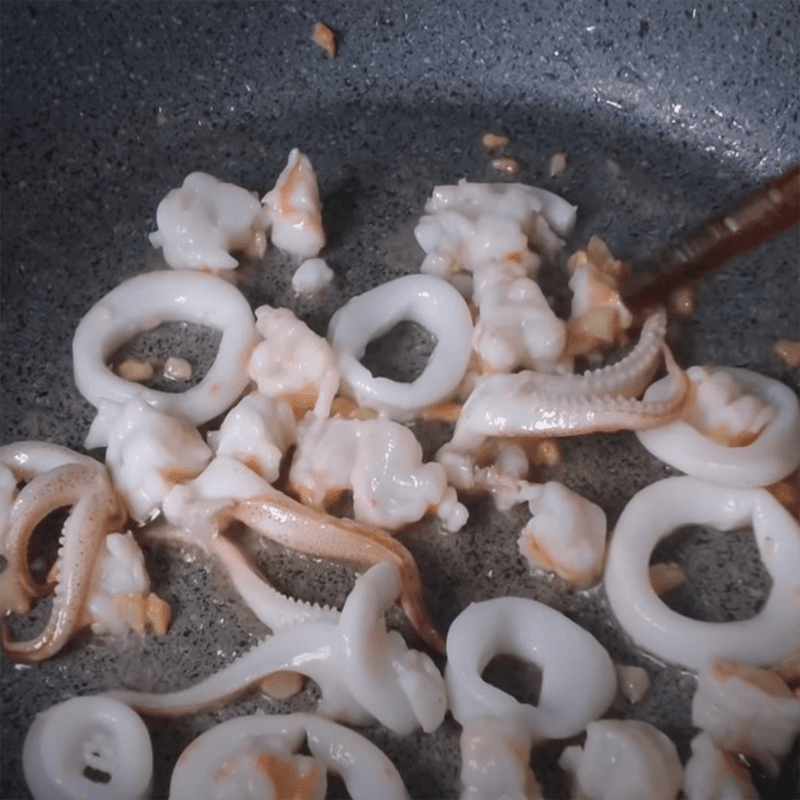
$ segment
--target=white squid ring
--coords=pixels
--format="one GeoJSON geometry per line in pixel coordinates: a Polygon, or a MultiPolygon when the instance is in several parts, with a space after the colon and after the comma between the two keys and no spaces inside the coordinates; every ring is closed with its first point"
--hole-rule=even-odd
{"type": "Polygon", "coordinates": [[[247,363],[257,340],[252,310],[243,295],[227,281],[209,274],[185,270],[169,270],[142,274],[123,282],[94,305],[78,324],[73,341],[74,372],[77,386],[82,395],[97,408],[103,399],[123,403],[135,394],[142,394],[148,403],[160,410],[181,415],[195,425],[202,424],[223,412],[237,400],[248,383],[247,363]],[[144,387],[115,375],[105,363],[119,347],[137,333],[154,328],[163,322],[184,320],[221,329],[222,336],[216,359],[201,382],[183,393],[168,393],[144,387]]]}
{"type": "Polygon", "coordinates": [[[800,635],[800,526],[772,495],[764,489],[738,489],[720,486],[687,476],[664,479],[648,486],[633,497],[623,511],[611,539],[604,582],[611,609],[621,625],[637,644],[664,660],[698,670],[712,660],[726,659],[764,666],[777,662],[796,650],[800,635]],[[688,524],[708,525],[724,531],[752,525],[761,557],[773,581],[772,589],[761,611],[750,619],[727,622],[706,622],[688,618],[670,609],[658,596],[650,583],[648,569],[651,554],[657,543],[678,528],[688,524]]]}
{"type": "Polygon", "coordinates": [[[23,748],[23,770],[31,792],[37,800],[69,800],[80,798],[84,800],[141,800],[150,796],[153,769],[152,747],[148,731],[141,718],[127,705],[108,696],[88,696],[72,698],[37,715],[27,734],[23,748]],[[93,780],[85,774],[88,767],[111,776],[107,782],[93,780]]]}
{"type": "MultiPolygon", "coordinates": [[[[731,447],[720,444],[705,436],[687,421],[681,420],[646,431],[636,431],[637,437],[648,451],[666,463],[692,476],[727,486],[749,488],[768,485],[784,478],[800,465],[800,404],[793,390],[779,381],[746,369],[726,367],[722,371],[731,373],[746,390],[777,407],[778,413],[750,445],[731,447]]],[[[654,398],[661,388],[667,385],[659,380],[645,391],[644,400],[654,398]]]]}
{"type": "Polygon", "coordinates": [[[426,275],[408,275],[388,282],[351,299],[334,314],[329,325],[327,337],[337,357],[344,386],[362,406],[385,412],[394,419],[408,419],[424,408],[448,398],[459,385],[467,369],[471,353],[472,320],[468,307],[459,292],[444,280],[426,275]],[[438,340],[423,372],[412,383],[402,383],[383,377],[375,377],[360,363],[369,342],[388,332],[401,321],[414,321],[434,335],[438,340]]]}
{"type": "Polygon", "coordinates": [[[534,738],[565,738],[581,732],[589,722],[600,717],[613,701],[617,688],[616,674],[611,658],[603,646],[588,632],[557,611],[532,599],[517,597],[502,597],[471,604],[452,622],[447,639],[447,663],[445,676],[452,715],[462,725],[471,719],[488,716],[513,719],[517,725],[524,726],[534,738]],[[536,706],[521,703],[512,696],[482,680],[481,673],[496,654],[513,655],[534,663],[542,669],[542,680],[539,700],[536,706]]]}
{"type": "Polygon", "coordinates": [[[355,731],[316,715],[303,713],[284,715],[253,715],[231,719],[204,732],[185,749],[179,758],[172,775],[169,800],[202,800],[218,796],[211,792],[217,773],[224,762],[249,745],[278,740],[290,751],[295,751],[307,736],[308,747],[313,756],[324,762],[327,768],[341,775],[353,800],[378,798],[389,800],[402,800],[408,797],[403,781],[393,764],[378,747],[355,731]]]}

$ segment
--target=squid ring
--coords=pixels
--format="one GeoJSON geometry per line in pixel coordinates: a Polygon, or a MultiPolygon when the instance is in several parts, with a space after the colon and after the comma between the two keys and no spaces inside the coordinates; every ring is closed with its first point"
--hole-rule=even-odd
{"type": "Polygon", "coordinates": [[[458,291],[444,280],[426,275],[407,275],[384,284],[351,299],[334,314],[330,322],[327,337],[337,357],[344,386],[362,406],[385,412],[394,419],[408,419],[424,408],[448,398],[459,385],[467,369],[471,353],[472,319],[466,303],[458,291]],[[434,335],[438,340],[423,372],[412,383],[402,383],[383,377],[375,377],[360,363],[369,342],[388,332],[401,321],[414,321],[434,335]]]}
{"type": "Polygon", "coordinates": [[[149,733],[141,718],[127,705],[108,696],[88,696],[72,698],[37,715],[26,736],[22,757],[25,777],[32,794],[38,800],[70,800],[79,798],[87,800],[140,800],[149,797],[153,770],[153,755],[149,733]]]}
{"type": "Polygon", "coordinates": [[[687,476],[664,479],[648,486],[633,497],[623,511],[610,542],[604,584],[611,608],[621,625],[637,644],[664,660],[697,670],[713,660],[726,659],[764,666],[777,662],[796,650],[800,627],[800,524],[764,489],[738,489],[720,486],[687,476]],[[724,531],[752,525],[761,557],[773,581],[772,589],[761,611],[750,619],[727,622],[706,622],[688,618],[670,609],[657,595],[649,580],[648,568],[651,554],[657,543],[678,528],[688,524],[708,525],[724,531]]]}
{"type": "Polygon", "coordinates": [[[210,274],[186,270],[170,270],[142,274],[123,282],[94,305],[80,321],[73,339],[74,374],[77,386],[82,395],[97,408],[103,399],[123,403],[135,394],[142,394],[147,402],[162,411],[181,415],[197,426],[221,414],[238,399],[248,382],[247,363],[257,340],[253,314],[245,297],[228,282],[210,274]],[[222,336],[216,359],[200,383],[182,393],[168,393],[144,387],[115,375],[105,363],[119,347],[136,334],[156,327],[163,322],[184,320],[221,329],[222,336]]]}
{"type": "Polygon", "coordinates": [[[242,783],[247,780],[247,762],[266,774],[272,765],[276,768],[271,775],[277,797],[325,797],[325,773],[320,774],[321,767],[340,773],[352,798],[368,800],[377,797],[395,800],[407,798],[405,786],[395,767],[379,748],[364,737],[346,727],[313,714],[295,713],[286,715],[254,715],[235,718],[219,724],[203,733],[186,748],[179,758],[171,777],[170,800],[209,800],[222,796],[220,782],[237,780],[236,770],[242,783]],[[305,738],[313,758],[293,755],[305,738]]]}
{"type": "Polygon", "coordinates": [[[603,646],[588,632],[557,611],[532,599],[517,597],[502,597],[471,604],[452,622],[447,639],[447,663],[445,675],[451,712],[460,724],[479,717],[501,717],[514,720],[515,725],[526,728],[533,738],[565,738],[581,732],[589,722],[600,717],[610,705],[616,695],[617,679],[612,660],[603,646]],[[513,655],[534,663],[542,669],[541,691],[537,707],[521,703],[512,696],[484,681],[480,675],[493,657],[500,654],[513,655]]]}
{"type": "MultiPolygon", "coordinates": [[[[687,421],[681,420],[650,430],[635,433],[646,449],[658,458],[689,475],[724,485],[743,488],[765,486],[778,481],[790,474],[800,463],[800,405],[794,391],[783,383],[752,371],[739,368],[725,367],[723,371],[731,373],[747,391],[774,405],[778,410],[776,417],[763,429],[751,444],[744,446],[725,446],[705,436],[687,421]]],[[[662,382],[658,381],[649,388],[644,396],[645,400],[655,396],[662,389],[662,382]]]]}

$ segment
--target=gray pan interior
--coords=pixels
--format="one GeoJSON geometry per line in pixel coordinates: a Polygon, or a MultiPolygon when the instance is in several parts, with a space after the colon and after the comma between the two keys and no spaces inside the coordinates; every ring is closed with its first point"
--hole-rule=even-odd
{"type": "MultiPolygon", "coordinates": [[[[159,200],[191,171],[202,170],[262,193],[271,187],[293,145],[308,153],[319,176],[334,284],[318,301],[297,300],[288,284],[295,264],[275,251],[241,269],[241,287],[252,304],[289,305],[319,333],[345,299],[418,267],[423,258],[412,229],[434,184],[496,179],[479,138],[488,129],[510,135],[509,153],[521,163],[519,180],[559,192],[581,209],[570,250],[597,234],[633,264],[794,162],[799,155],[797,2],[713,2],[453,2],[435,3],[2,3],[2,405],[0,443],[40,438],[80,449],[94,412],[73,386],[70,344],[75,325],[88,308],[123,279],[164,264],[147,240],[159,200]],[[326,20],[339,35],[340,54],[330,61],[309,41],[313,22],[326,20]],[[566,175],[549,178],[549,157],[560,149],[570,154],[566,175]]],[[[2,798],[28,797],[19,763],[22,740],[35,714],[66,698],[124,684],[165,690],[193,683],[247,650],[264,631],[216,570],[203,561],[151,547],[146,552],[155,590],[172,603],[175,615],[169,635],[117,641],[84,636],[48,662],[28,667],[2,661],[2,798]]],[[[580,622],[607,647],[616,661],[644,665],[653,685],[640,704],[617,703],[611,714],[651,720],[672,738],[687,758],[694,677],[633,650],[605,607],[603,589],[577,592],[556,578],[530,574],[515,545],[527,509],[500,514],[483,501],[470,501],[470,522],[458,535],[444,535],[427,522],[401,534],[420,565],[432,615],[442,631],[470,601],[511,594],[541,599],[580,622]]],[[[676,332],[677,353],[683,365],[706,362],[751,368],[797,387],[798,377],[771,349],[775,340],[800,336],[797,227],[707,280],[694,317],[676,332]]],[[[691,585],[676,602],[689,615],[721,622],[754,614],[770,585],[749,532],[730,536],[696,529],[671,542],[668,555],[685,563],[691,585]]],[[[673,471],[645,452],[630,433],[565,441],[563,462],[539,475],[559,480],[604,507],[611,527],[634,492],[673,471]]],[[[378,726],[364,730],[396,763],[413,798],[455,797],[458,793],[458,726],[450,717],[434,735],[396,736],[378,726]]],[[[288,704],[271,703],[251,695],[219,711],[173,722],[149,722],[157,760],[154,798],[167,796],[171,769],[181,748],[212,723],[261,708],[279,713],[313,706],[312,685],[288,704]]],[[[296,556],[276,546],[258,552],[265,571],[280,588],[308,599],[340,604],[352,585],[352,570],[296,556]]],[[[409,334],[369,355],[388,374],[409,377],[431,349],[424,336],[409,334]]],[[[213,354],[214,337],[176,327],[159,340],[139,341],[140,349],[177,351],[201,365],[213,354]]],[[[563,777],[554,765],[563,742],[536,750],[531,761],[547,796],[566,796],[563,777]]],[[[778,785],[760,784],[763,796],[797,796],[796,748],[778,785]]],[[[495,669],[494,682],[529,697],[529,677],[508,665],[495,669]]],[[[567,298],[563,273],[551,269],[541,279],[560,312],[567,298]]],[[[414,427],[429,455],[448,433],[440,425],[414,427]]]]}

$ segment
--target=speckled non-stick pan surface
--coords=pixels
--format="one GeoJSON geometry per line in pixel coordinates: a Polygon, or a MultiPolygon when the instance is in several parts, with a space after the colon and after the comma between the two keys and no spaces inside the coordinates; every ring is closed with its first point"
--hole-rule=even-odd
{"type": "MultiPolygon", "coordinates": [[[[580,207],[571,250],[598,233],[616,254],[637,264],[683,230],[714,214],[796,160],[800,152],[797,2],[502,1],[451,3],[291,2],[1,3],[2,109],[2,398],[0,443],[40,438],[80,449],[94,411],[77,393],[72,376],[70,339],[81,314],[123,279],[164,264],[148,241],[159,199],[196,169],[263,193],[271,187],[293,145],[308,153],[319,176],[334,286],[316,301],[297,300],[288,283],[295,264],[274,250],[242,269],[241,287],[252,304],[288,305],[318,333],[346,299],[391,278],[417,270],[423,258],[412,229],[434,184],[496,179],[479,137],[490,129],[510,136],[509,153],[522,164],[518,180],[556,191],[580,207]],[[340,55],[331,61],[311,42],[311,25],[320,18],[338,32],[340,55]],[[570,156],[566,174],[549,178],[549,157],[560,149],[570,156]]],[[[49,661],[29,667],[2,661],[2,798],[28,797],[20,765],[21,742],[35,714],[64,699],[121,685],[167,689],[188,685],[233,660],[265,633],[220,574],[204,561],[152,547],[145,551],[155,591],[170,601],[176,616],[167,636],[120,640],[82,637],[49,661]]],[[[617,703],[612,714],[654,721],[687,757],[694,676],[635,651],[607,611],[602,587],[581,593],[552,577],[531,574],[517,551],[516,536],[528,517],[526,506],[502,515],[484,501],[469,501],[470,523],[458,534],[444,535],[430,522],[401,533],[420,566],[432,615],[442,631],[470,601],[512,594],[543,600],[584,625],[617,661],[643,665],[653,685],[639,704],[617,703]]],[[[772,350],[776,338],[799,338],[798,235],[796,227],[707,281],[693,318],[678,330],[677,353],[682,365],[707,362],[751,368],[797,387],[798,377],[772,350]]],[[[770,589],[751,534],[693,530],[671,541],[669,555],[683,562],[690,580],[677,605],[693,617],[721,621],[754,615],[770,589]]],[[[556,478],[603,507],[612,526],[634,492],[673,471],[648,454],[630,433],[566,440],[561,464],[540,472],[540,479],[556,478]]],[[[456,797],[459,771],[458,726],[449,716],[437,733],[398,737],[377,726],[363,731],[394,760],[414,798],[456,797]]],[[[215,722],[261,709],[277,713],[313,707],[315,688],[284,705],[251,695],[216,712],[171,722],[149,722],[156,756],[155,797],[166,797],[173,761],[192,738],[215,722]]],[[[307,599],[341,604],[353,582],[353,571],[296,556],[276,546],[260,550],[261,566],[279,587],[307,599]]],[[[424,360],[427,345],[417,337],[372,355],[390,374],[407,375],[424,360]]],[[[170,348],[202,365],[213,352],[213,338],[193,329],[141,347],[170,348]]],[[[554,764],[563,742],[535,752],[531,761],[547,796],[566,796],[563,777],[554,764]]],[[[777,785],[760,784],[763,797],[798,796],[797,773],[789,769],[777,785]]],[[[554,269],[541,277],[548,293],[563,312],[565,277],[554,269]]],[[[447,434],[440,427],[415,427],[429,455],[447,434]]],[[[527,679],[498,671],[495,681],[524,697],[527,679]]]]}

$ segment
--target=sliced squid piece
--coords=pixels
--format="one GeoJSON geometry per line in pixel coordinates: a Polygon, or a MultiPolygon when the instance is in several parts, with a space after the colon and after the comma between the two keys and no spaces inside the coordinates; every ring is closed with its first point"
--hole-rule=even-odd
{"type": "Polygon", "coordinates": [[[279,671],[298,672],[312,678],[318,684],[322,696],[318,710],[320,714],[353,724],[367,724],[376,720],[398,734],[408,734],[420,728],[427,732],[435,731],[443,720],[447,705],[444,680],[429,656],[409,649],[398,631],[387,631],[383,615],[400,593],[400,574],[394,565],[381,561],[358,579],[338,618],[330,621],[316,620],[295,624],[278,631],[236,661],[192,687],[163,695],[116,690],[112,695],[145,714],[173,716],[196,712],[217,706],[253,687],[265,677],[279,671]]]}
{"type": "Polygon", "coordinates": [[[457,389],[467,370],[471,354],[472,319],[466,303],[458,291],[444,280],[424,275],[408,275],[388,282],[351,299],[334,314],[329,323],[328,338],[336,355],[341,372],[343,388],[361,405],[401,421],[411,419],[427,407],[449,399],[457,389]],[[401,321],[414,321],[436,337],[437,343],[422,373],[411,384],[373,376],[360,362],[369,342],[389,332],[401,321]]]}
{"type": "Polygon", "coordinates": [[[153,768],[153,754],[149,733],[140,717],[127,705],[107,696],[72,698],[37,715],[25,739],[22,757],[23,769],[28,787],[36,800],[144,800],[150,796],[153,768]]]}
{"type": "Polygon", "coordinates": [[[634,496],[625,508],[612,535],[608,553],[604,583],[611,609],[622,626],[637,644],[662,659],[697,670],[714,659],[726,658],[757,665],[768,665],[789,655],[796,647],[800,624],[800,525],[767,490],[727,488],[686,476],[665,479],[647,487],[634,496]],[[759,613],[750,619],[721,623],[712,623],[688,618],[670,609],[658,596],[650,582],[648,569],[651,553],[658,542],[682,526],[691,524],[708,525],[724,531],[752,525],[759,552],[773,583],[769,596],[759,613]]]}
{"type": "MultiPolygon", "coordinates": [[[[730,367],[719,368],[691,367],[686,372],[692,383],[691,401],[681,419],[637,434],[640,441],[653,455],[688,474],[723,485],[745,488],[770,485],[787,476],[800,465],[800,403],[791,388],[778,381],[748,370],[730,367]]],[[[644,400],[659,400],[669,388],[659,380],[646,391],[644,400]]]]}
{"type": "Polygon", "coordinates": [[[320,800],[325,797],[326,771],[330,770],[342,776],[350,797],[356,800],[406,800],[407,793],[399,773],[382,751],[363,736],[343,726],[312,714],[296,713],[270,716],[260,714],[228,720],[208,730],[192,742],[179,758],[171,779],[169,800],[215,800],[220,797],[253,798],[276,797],[300,800],[320,800]],[[311,756],[296,753],[305,741],[311,756]]]}
{"type": "Polygon", "coordinates": [[[592,800],[640,800],[644,798],[658,798],[662,800],[671,800],[677,796],[682,784],[683,771],[676,747],[669,738],[650,723],[637,720],[603,720],[587,724],[584,746],[566,747],[559,760],[559,765],[573,777],[573,795],[592,800]]]}
{"type": "Polygon", "coordinates": [[[166,264],[175,269],[234,269],[239,262],[229,253],[244,252],[253,257],[263,256],[266,248],[266,216],[256,195],[234,184],[223,182],[212,176],[201,172],[194,172],[186,177],[181,188],[171,190],[159,204],[156,215],[158,228],[149,238],[154,247],[162,247],[166,264]]]}
{"type": "Polygon", "coordinates": [[[692,724],[704,731],[722,749],[746,755],[758,761],[772,780],[776,779],[782,764],[800,730],[800,697],[794,694],[778,676],[769,671],[734,662],[716,661],[701,670],[692,704],[692,724]]]}
{"type": "MultiPolygon", "coordinates": [[[[194,425],[201,425],[227,410],[241,395],[249,380],[246,370],[248,360],[257,340],[252,310],[244,296],[228,282],[211,274],[184,270],[168,270],[141,274],[120,284],[94,305],[80,321],[73,339],[73,365],[76,384],[81,394],[97,408],[103,399],[122,404],[135,395],[141,394],[147,402],[163,412],[180,414],[194,425]],[[184,392],[172,393],[146,388],[115,375],[107,363],[118,348],[135,335],[169,321],[187,321],[222,330],[222,336],[215,361],[201,381],[184,392]]],[[[86,447],[100,446],[103,442],[93,442],[86,447]]]]}
{"type": "Polygon", "coordinates": [[[526,732],[532,742],[538,739],[569,737],[582,731],[588,722],[601,716],[616,696],[617,682],[614,666],[607,652],[592,635],[560,613],[537,601],[518,597],[503,597],[471,604],[452,622],[447,639],[447,665],[445,675],[451,711],[455,719],[463,725],[472,718],[497,717],[509,720],[522,732],[526,732]],[[500,654],[512,655],[535,663],[543,670],[539,700],[536,706],[521,703],[509,694],[485,682],[480,675],[493,657],[500,654]]]}

